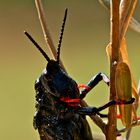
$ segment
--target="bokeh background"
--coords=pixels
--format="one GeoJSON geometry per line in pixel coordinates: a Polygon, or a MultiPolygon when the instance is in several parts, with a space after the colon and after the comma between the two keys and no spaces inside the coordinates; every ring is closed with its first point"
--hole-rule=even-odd
{"type": "MultiPolygon", "coordinates": [[[[0,0],[0,140],[39,140],[38,134],[34,129],[32,125],[33,116],[35,109],[35,105],[34,82],[41,73],[46,64],[45,60],[24,35],[23,32],[25,30],[29,31],[46,51],[49,55],[49,52],[45,45],[34,2],[34,0],[0,0]]],[[[97,0],[77,0],[79,1],[71,0],[43,0],[49,26],[55,45],[57,46],[59,37],[59,33],[63,17],[65,7],[69,8],[68,19],[66,25],[61,52],[61,57],[68,72],[77,82],[85,84],[89,79],[99,71],[104,72],[109,75],[109,65],[105,50],[106,46],[109,42],[109,12],[101,6],[97,0]]],[[[140,66],[139,62],[140,58],[140,34],[137,33],[129,29],[126,36],[129,56],[129,58],[136,83],[138,83],[140,75],[140,66]]],[[[89,105],[94,106],[98,106],[108,101],[108,87],[102,82],[85,98],[89,105]]],[[[131,139],[139,140],[140,133],[139,135],[140,128],[138,127],[133,129],[131,139]]],[[[140,3],[139,0],[134,16],[140,22],[140,3]]],[[[94,134],[101,132],[91,121],[90,123],[94,134]]]]}

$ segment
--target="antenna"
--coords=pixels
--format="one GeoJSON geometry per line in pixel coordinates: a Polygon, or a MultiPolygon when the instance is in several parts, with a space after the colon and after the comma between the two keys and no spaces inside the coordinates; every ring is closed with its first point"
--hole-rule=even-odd
{"type": "Polygon", "coordinates": [[[61,28],[59,41],[57,51],[57,61],[59,64],[60,54],[60,50],[63,36],[65,24],[67,16],[67,13],[68,9],[66,7],[65,12],[65,13],[63,21],[61,28]]]}
{"type": "Polygon", "coordinates": [[[28,32],[24,31],[25,34],[28,38],[35,46],[41,53],[49,63],[50,59],[46,53],[44,51],[38,44],[32,37],[28,32]]]}

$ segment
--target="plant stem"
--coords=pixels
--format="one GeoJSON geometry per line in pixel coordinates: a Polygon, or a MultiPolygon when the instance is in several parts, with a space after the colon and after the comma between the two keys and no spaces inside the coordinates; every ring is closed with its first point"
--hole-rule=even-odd
{"type": "MultiPolygon", "coordinates": [[[[120,45],[119,36],[119,6],[120,2],[117,0],[112,0],[111,3],[111,29],[110,38],[111,42],[110,40],[112,47],[112,51],[110,63],[110,99],[108,100],[112,100],[116,99],[115,82],[115,75],[116,67],[115,63],[117,63],[119,59],[119,49],[120,45]]],[[[106,139],[109,140],[116,140],[116,113],[117,115],[116,109],[116,105],[115,107],[114,105],[109,108],[108,121],[107,128],[106,139]]]]}
{"type": "MultiPolygon", "coordinates": [[[[39,19],[42,29],[43,33],[47,46],[48,44],[48,48],[49,48],[52,55],[54,59],[57,59],[57,51],[54,45],[50,32],[48,28],[48,26],[47,21],[45,17],[45,13],[43,8],[41,0],[35,0],[36,7],[38,14],[39,19]]],[[[61,60],[60,59],[60,64],[66,73],[66,70],[61,60]]]]}
{"type": "Polygon", "coordinates": [[[126,33],[127,30],[129,25],[134,11],[137,3],[137,0],[121,0],[120,7],[120,42],[121,42],[126,33]]]}

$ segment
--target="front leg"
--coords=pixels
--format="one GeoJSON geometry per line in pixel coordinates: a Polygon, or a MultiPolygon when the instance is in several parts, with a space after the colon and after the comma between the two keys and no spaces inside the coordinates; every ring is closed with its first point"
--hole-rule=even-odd
{"type": "Polygon", "coordinates": [[[109,87],[109,82],[110,82],[109,78],[103,73],[99,72],[101,73],[96,74],[87,84],[86,86],[89,87],[84,89],[80,92],[80,99],[83,99],[89,91],[95,87],[99,82],[103,80],[109,87]]]}

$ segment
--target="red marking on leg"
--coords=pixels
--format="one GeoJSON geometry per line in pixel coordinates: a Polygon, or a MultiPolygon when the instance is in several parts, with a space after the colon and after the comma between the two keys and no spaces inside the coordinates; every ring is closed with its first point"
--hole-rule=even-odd
{"type": "Polygon", "coordinates": [[[140,120],[140,117],[137,117],[137,120],[140,120]]]}
{"type": "Polygon", "coordinates": [[[116,100],[116,105],[121,105],[126,104],[127,101],[125,100],[116,99],[115,102],[116,100]]]}
{"type": "Polygon", "coordinates": [[[121,115],[119,114],[118,113],[116,118],[118,119],[121,119],[121,115]]]}
{"type": "Polygon", "coordinates": [[[84,88],[88,90],[90,89],[90,87],[86,85],[82,84],[78,85],[79,90],[80,88],[84,88]]]}
{"type": "Polygon", "coordinates": [[[130,100],[126,100],[116,99],[115,101],[117,105],[130,104],[132,104],[135,100],[135,98],[131,98],[130,100]]]}
{"type": "Polygon", "coordinates": [[[61,101],[68,104],[68,106],[70,106],[75,107],[79,105],[81,101],[80,99],[74,99],[67,97],[63,97],[59,99],[61,100],[59,101],[61,101]]]}

